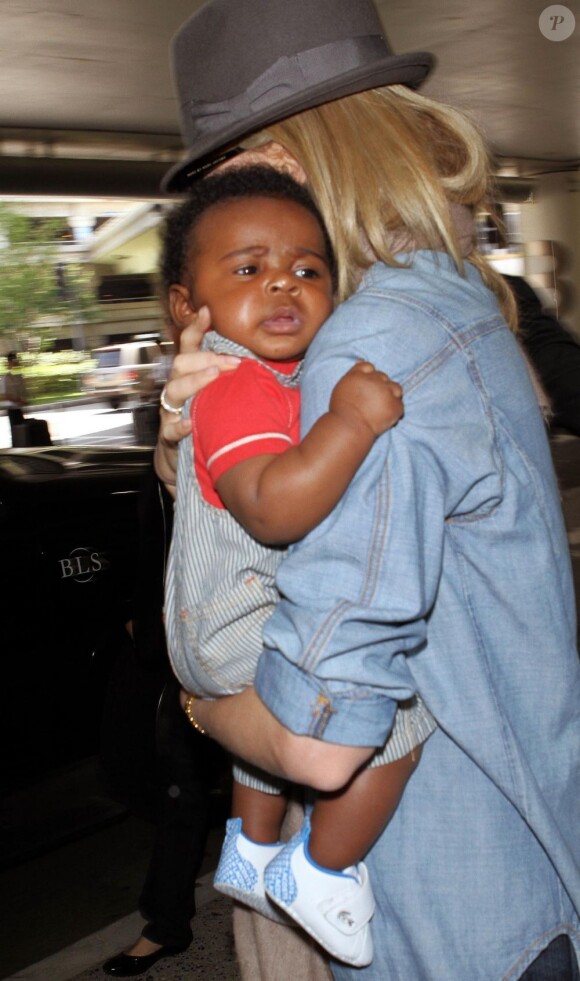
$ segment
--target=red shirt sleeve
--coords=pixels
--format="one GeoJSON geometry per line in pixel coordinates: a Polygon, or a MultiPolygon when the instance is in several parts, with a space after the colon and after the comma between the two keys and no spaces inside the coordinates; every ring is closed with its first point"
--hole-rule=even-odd
{"type": "Polygon", "coordinates": [[[193,400],[191,412],[195,467],[202,494],[208,502],[219,507],[223,506],[214,486],[220,476],[237,463],[258,455],[281,453],[299,441],[299,391],[280,384],[272,372],[258,362],[247,359],[234,371],[222,374],[193,400]]]}

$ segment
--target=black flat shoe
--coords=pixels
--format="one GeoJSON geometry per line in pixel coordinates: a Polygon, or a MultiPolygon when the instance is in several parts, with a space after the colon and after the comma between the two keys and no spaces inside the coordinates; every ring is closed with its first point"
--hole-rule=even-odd
{"type": "Polygon", "coordinates": [[[188,945],[183,947],[163,946],[157,951],[151,954],[142,956],[134,956],[123,953],[108,960],[104,963],[102,969],[105,974],[116,977],[135,977],[147,971],[162,958],[174,956],[183,953],[188,949],[188,945]]]}

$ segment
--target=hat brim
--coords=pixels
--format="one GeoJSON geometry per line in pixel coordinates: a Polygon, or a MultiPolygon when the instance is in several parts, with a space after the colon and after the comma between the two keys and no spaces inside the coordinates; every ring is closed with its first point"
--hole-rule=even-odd
{"type": "Polygon", "coordinates": [[[415,89],[423,82],[435,64],[433,55],[426,52],[416,52],[398,56],[391,55],[377,61],[333,77],[325,82],[307,89],[260,111],[228,125],[198,141],[184,156],[181,161],[172,167],[162,179],[161,190],[169,194],[184,193],[191,181],[204,175],[203,164],[237,139],[250,134],[270,124],[310,108],[366,90],[399,83],[415,89]]]}

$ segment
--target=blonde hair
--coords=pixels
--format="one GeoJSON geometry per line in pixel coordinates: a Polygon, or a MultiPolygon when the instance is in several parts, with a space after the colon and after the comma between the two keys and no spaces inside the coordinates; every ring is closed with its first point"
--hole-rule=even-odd
{"type": "MultiPolygon", "coordinates": [[[[464,257],[460,249],[450,209],[452,203],[464,204],[474,213],[488,198],[492,174],[486,147],[474,124],[462,113],[397,84],[356,94],[310,109],[273,125],[243,142],[248,149],[263,146],[268,140],[282,145],[298,162],[308,176],[309,186],[325,220],[336,253],[339,270],[339,300],[346,298],[357,288],[362,272],[377,260],[392,266],[400,265],[393,251],[393,239],[404,234],[415,247],[447,251],[462,273],[464,257]]],[[[474,247],[467,260],[480,270],[484,282],[495,292],[508,322],[514,330],[517,320],[515,302],[507,284],[474,247]]]]}

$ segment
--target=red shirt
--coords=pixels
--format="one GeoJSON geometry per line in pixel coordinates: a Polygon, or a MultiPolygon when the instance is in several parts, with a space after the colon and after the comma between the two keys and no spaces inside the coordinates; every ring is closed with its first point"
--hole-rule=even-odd
{"type": "MultiPolygon", "coordinates": [[[[235,371],[223,373],[193,399],[191,411],[195,471],[203,498],[217,508],[225,508],[214,486],[220,476],[236,464],[252,457],[265,454],[280,454],[299,441],[300,407],[300,394],[298,388],[287,387],[280,383],[267,364],[245,358],[235,371]]],[[[276,363],[271,366],[280,373],[292,375],[298,363],[276,363]]]]}

